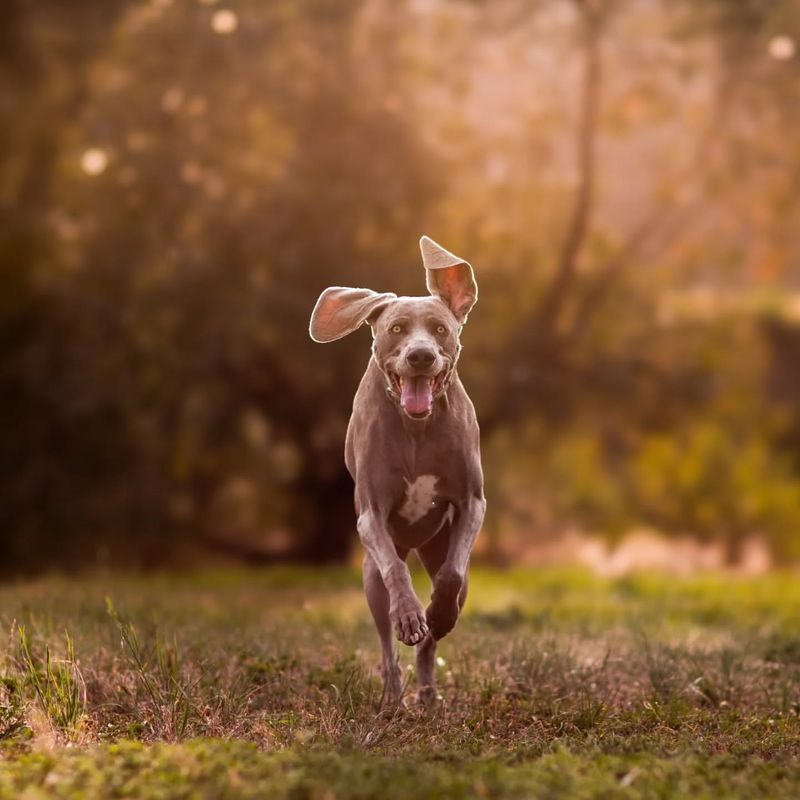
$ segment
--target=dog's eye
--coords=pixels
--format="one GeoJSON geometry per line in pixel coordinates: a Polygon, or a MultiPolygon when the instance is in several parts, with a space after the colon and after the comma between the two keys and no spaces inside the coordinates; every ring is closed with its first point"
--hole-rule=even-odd
{"type": "Polygon", "coordinates": [[[438,334],[442,334],[446,332],[446,327],[442,325],[438,325],[436,330],[438,334]]]}
{"type": "Polygon", "coordinates": [[[394,333],[399,333],[403,330],[402,329],[400,325],[395,325],[391,327],[391,332],[394,333]]]}

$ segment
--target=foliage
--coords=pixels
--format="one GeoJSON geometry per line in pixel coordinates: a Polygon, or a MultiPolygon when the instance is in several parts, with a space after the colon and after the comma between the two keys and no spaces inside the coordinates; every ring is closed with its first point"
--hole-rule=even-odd
{"type": "MultiPolygon", "coordinates": [[[[572,527],[598,531],[615,538],[638,525],[648,525],[657,530],[688,534],[704,540],[724,543],[731,561],[737,561],[744,540],[762,537],[779,560],[795,560],[798,556],[796,533],[800,528],[800,485],[788,462],[778,459],[761,436],[738,432],[712,419],[700,420],[686,430],[645,432],[621,452],[604,445],[594,432],[580,428],[562,433],[554,442],[535,434],[527,444],[537,464],[520,478],[510,479],[502,474],[497,481],[501,510],[494,515],[501,520],[516,509],[521,523],[560,533],[572,527]],[[506,492],[528,497],[528,504],[505,497],[506,492]]],[[[513,540],[504,544],[506,552],[514,550],[513,540]]]]}
{"type": "Polygon", "coordinates": [[[788,466],[777,461],[761,439],[737,436],[734,431],[713,423],[696,425],[684,434],[654,436],[643,443],[633,462],[633,490],[645,517],[664,530],[679,530],[683,528],[704,538],[724,541],[735,556],[743,538],[763,534],[780,557],[798,557],[796,532],[800,530],[800,484],[788,466]]]}
{"type": "Polygon", "coordinates": [[[792,413],[786,413],[792,388],[782,376],[785,355],[778,359],[764,354],[766,343],[751,324],[736,319],[717,322],[701,330],[670,328],[668,350],[660,337],[649,342],[659,373],[638,384],[635,395],[612,401],[598,392],[600,409],[589,407],[554,431],[535,424],[518,431],[515,438],[497,437],[486,443],[489,460],[501,466],[488,476],[490,493],[497,500],[493,523],[507,539],[502,550],[514,551],[514,528],[518,539],[532,534],[557,537],[570,528],[600,532],[615,540],[634,527],[646,526],[668,534],[688,535],[724,546],[731,562],[738,560],[744,540],[762,538],[779,562],[797,559],[797,532],[800,528],[800,485],[794,453],[794,425],[792,413]],[[780,385],[774,383],[771,372],[781,376],[780,385]]]}

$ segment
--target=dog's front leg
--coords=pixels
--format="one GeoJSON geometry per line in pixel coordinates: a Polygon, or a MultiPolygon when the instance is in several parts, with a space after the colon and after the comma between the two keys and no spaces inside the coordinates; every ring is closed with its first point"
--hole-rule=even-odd
{"type": "Polygon", "coordinates": [[[450,534],[447,555],[444,562],[435,575],[431,600],[426,616],[433,638],[439,640],[452,630],[455,625],[465,598],[468,566],[473,547],[482,525],[486,507],[486,500],[481,496],[472,496],[459,511],[457,519],[450,534]]]}
{"type": "Polygon", "coordinates": [[[406,645],[414,645],[421,641],[428,631],[424,610],[413,589],[409,570],[406,564],[398,555],[386,521],[378,512],[370,509],[360,514],[357,523],[358,533],[366,552],[377,568],[389,597],[389,616],[398,639],[406,645]]]}

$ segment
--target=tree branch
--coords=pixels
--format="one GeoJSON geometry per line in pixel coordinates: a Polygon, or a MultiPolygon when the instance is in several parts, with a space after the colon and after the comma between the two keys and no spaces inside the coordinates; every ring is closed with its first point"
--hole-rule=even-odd
{"type": "MultiPolygon", "coordinates": [[[[594,277],[588,284],[578,301],[568,339],[573,342],[581,338],[588,328],[590,322],[601,308],[604,300],[635,257],[641,256],[646,247],[659,239],[676,237],[694,217],[693,212],[699,200],[693,198],[681,206],[666,209],[659,205],[652,207],[644,216],[615,255],[598,268],[594,277]]],[[[729,67],[716,93],[716,98],[707,127],[697,140],[691,156],[684,167],[674,178],[678,185],[689,180],[708,163],[712,150],[728,120],[732,100],[739,72],[729,67]]]]}
{"type": "Polygon", "coordinates": [[[604,18],[596,0],[574,0],[581,16],[584,42],[584,63],[581,87],[581,105],[576,146],[576,156],[578,172],[578,183],[574,197],[572,209],[554,277],[542,297],[535,315],[537,329],[544,334],[552,334],[573,284],[579,259],[589,228],[594,196],[596,169],[596,147],[599,103],[601,88],[601,35],[604,18]]]}

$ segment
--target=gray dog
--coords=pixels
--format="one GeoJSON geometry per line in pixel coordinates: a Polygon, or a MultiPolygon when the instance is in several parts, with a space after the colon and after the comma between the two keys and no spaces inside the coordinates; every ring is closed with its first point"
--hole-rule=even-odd
{"type": "Polygon", "coordinates": [[[331,287],[322,292],[311,316],[310,335],[316,342],[333,342],[368,322],[373,332],[372,356],[357,391],[346,438],[345,463],[354,480],[358,532],[365,550],[363,574],[366,597],[381,640],[384,693],[389,700],[399,699],[403,685],[392,630],[403,644],[417,646],[416,662],[422,702],[435,701],[434,666],[436,642],[453,629],[466,598],[468,563],[485,511],[478,428],[474,408],[456,372],[460,331],[478,297],[471,266],[423,235],[420,244],[430,297],[404,297],[357,288],[331,287]],[[405,558],[414,548],[433,582],[431,602],[425,611],[414,591],[405,558]]]}

